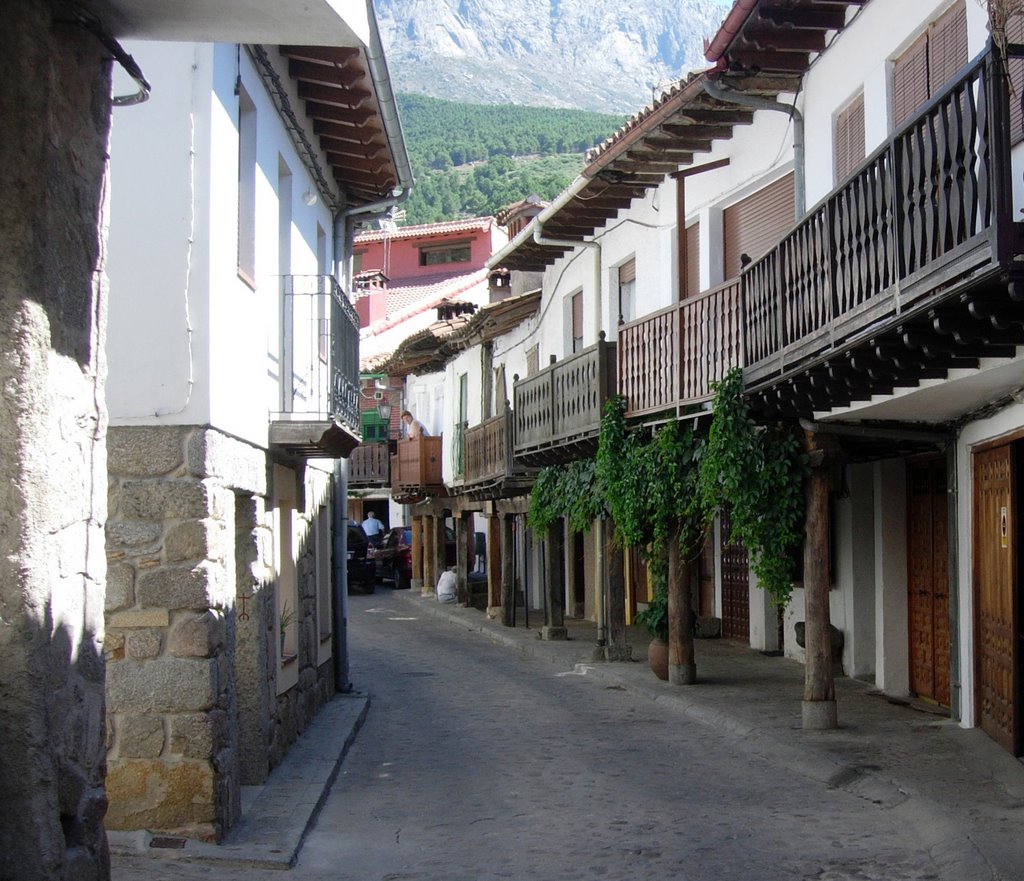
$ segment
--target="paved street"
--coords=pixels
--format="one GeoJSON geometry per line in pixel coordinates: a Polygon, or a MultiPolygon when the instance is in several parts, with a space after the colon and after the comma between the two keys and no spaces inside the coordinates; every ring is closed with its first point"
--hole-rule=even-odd
{"type": "Polygon", "coordinates": [[[414,606],[385,591],[351,600],[353,682],[372,697],[371,709],[293,872],[119,860],[114,876],[119,881],[147,878],[296,878],[311,881],[481,881],[485,879],[805,879],[925,879],[942,877],[912,824],[865,798],[809,780],[765,760],[671,707],[520,654],[437,618],[418,614],[414,606]]]}

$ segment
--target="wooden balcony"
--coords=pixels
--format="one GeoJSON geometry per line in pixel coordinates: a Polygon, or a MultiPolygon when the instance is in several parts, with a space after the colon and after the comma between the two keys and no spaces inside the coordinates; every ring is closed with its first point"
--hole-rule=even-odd
{"type": "Polygon", "coordinates": [[[362,489],[388,486],[390,482],[390,463],[389,446],[387,442],[363,443],[353,451],[349,458],[349,465],[348,484],[351,489],[362,489]]]}
{"type": "Polygon", "coordinates": [[[774,249],[743,272],[743,325],[745,332],[745,379],[754,401],[770,415],[800,415],[918,384],[922,378],[943,378],[950,368],[976,366],[981,357],[1012,357],[1015,345],[1024,343],[1024,331],[1018,317],[1023,294],[1014,257],[1023,253],[1021,227],[1011,216],[1009,105],[1006,83],[993,52],[966,66],[959,76],[863,164],[848,181],[818,204],[774,249]]]}
{"type": "Polygon", "coordinates": [[[391,482],[392,494],[396,499],[448,494],[442,479],[442,448],[443,436],[423,436],[415,438],[409,438],[398,441],[396,454],[391,457],[391,482]]]}
{"type": "Polygon", "coordinates": [[[528,490],[535,474],[535,469],[515,463],[513,457],[512,440],[513,430],[513,417],[510,411],[506,412],[465,430],[464,437],[465,457],[461,492],[479,497],[498,498],[520,494],[528,490]]]}
{"type": "Polygon", "coordinates": [[[597,343],[523,380],[516,380],[514,387],[514,459],[522,465],[539,466],[569,461],[593,454],[596,450],[604,404],[615,391],[615,344],[606,342],[603,333],[597,343]]]}
{"type": "Polygon", "coordinates": [[[627,417],[667,413],[683,415],[686,409],[709,400],[713,395],[712,384],[721,379],[730,368],[741,364],[741,316],[740,279],[734,280],[621,327],[618,338],[619,392],[627,398],[627,417]]]}

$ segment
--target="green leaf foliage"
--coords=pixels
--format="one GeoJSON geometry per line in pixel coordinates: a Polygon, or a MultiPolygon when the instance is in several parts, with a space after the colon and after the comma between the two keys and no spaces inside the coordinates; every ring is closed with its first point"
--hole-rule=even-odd
{"type": "Polygon", "coordinates": [[[804,522],[804,492],[807,464],[800,440],[791,427],[780,424],[759,428],[750,415],[743,396],[742,372],[736,367],[717,385],[713,408],[713,418],[699,474],[700,503],[707,517],[724,506],[731,510],[732,540],[742,542],[751,553],[750,565],[760,584],[780,606],[790,598],[795,562],[802,542],[804,522]]]}
{"type": "Polygon", "coordinates": [[[580,460],[565,465],[546,467],[541,470],[532,488],[528,521],[531,528],[538,531],[544,531],[560,518],[565,517],[573,531],[584,533],[589,531],[594,521],[606,515],[603,503],[604,491],[599,485],[595,460],[580,460]]]}
{"type": "Polygon", "coordinates": [[[567,186],[583,166],[583,152],[603,141],[624,122],[622,117],[575,110],[504,105],[478,105],[449,102],[420,95],[399,94],[398,99],[402,123],[416,183],[405,207],[409,224],[427,223],[464,217],[489,215],[534,193],[550,201],[567,186]]]}

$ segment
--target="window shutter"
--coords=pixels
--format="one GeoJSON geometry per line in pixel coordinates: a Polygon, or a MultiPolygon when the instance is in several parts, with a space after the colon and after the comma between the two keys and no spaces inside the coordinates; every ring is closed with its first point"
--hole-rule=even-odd
{"type": "Polygon", "coordinates": [[[685,275],[686,290],[683,296],[695,296],[700,292],[699,257],[700,238],[699,223],[695,223],[685,229],[687,257],[687,263],[685,275]]]}
{"type": "MultiPolygon", "coordinates": [[[[1009,58],[1008,63],[1010,82],[1010,112],[1011,146],[1024,140],[1024,112],[1022,112],[1022,101],[1024,101],[1024,58],[1009,58]]],[[[1009,43],[1024,43],[1024,16],[1016,15],[1009,18],[1006,24],[1006,38],[1009,43]]]]}
{"type": "Polygon", "coordinates": [[[582,338],[583,334],[583,297],[582,292],[577,292],[572,297],[572,333],[574,338],[582,338]]]}
{"type": "Polygon", "coordinates": [[[893,120],[895,127],[899,128],[920,107],[926,102],[929,96],[928,77],[928,39],[926,33],[894,61],[892,80],[893,120]]]}
{"type": "Polygon", "coordinates": [[[865,138],[864,97],[862,93],[836,116],[834,154],[835,152],[835,179],[836,185],[846,179],[861,163],[865,157],[865,138]]]}
{"type": "Polygon", "coordinates": [[[765,254],[795,223],[794,217],[795,207],[794,198],[793,175],[789,174],[725,210],[723,215],[724,237],[724,266],[726,280],[738,277],[741,268],[740,257],[745,253],[755,260],[765,254]]]}
{"type": "Polygon", "coordinates": [[[959,69],[967,63],[968,56],[966,9],[963,0],[961,0],[940,17],[930,28],[928,34],[929,97],[937,94],[959,69]]]}
{"type": "Polygon", "coordinates": [[[619,285],[635,281],[636,275],[636,262],[634,257],[619,266],[619,285]]]}

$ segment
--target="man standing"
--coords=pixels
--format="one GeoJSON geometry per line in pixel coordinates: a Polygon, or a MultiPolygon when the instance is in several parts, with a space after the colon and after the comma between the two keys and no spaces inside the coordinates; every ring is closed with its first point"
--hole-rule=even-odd
{"type": "Polygon", "coordinates": [[[367,536],[370,547],[377,547],[381,542],[385,528],[383,523],[376,518],[373,510],[368,510],[366,518],[362,523],[363,529],[367,536]]]}

